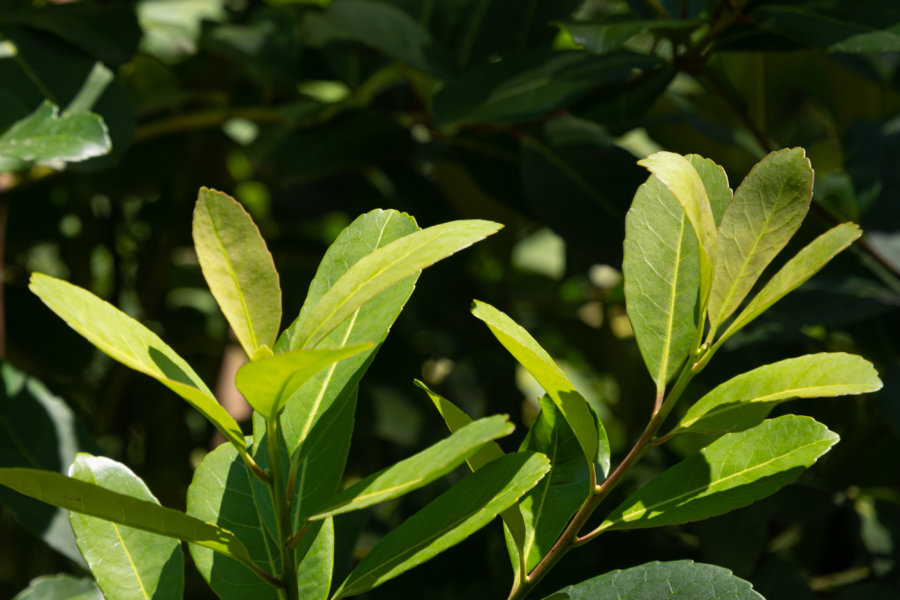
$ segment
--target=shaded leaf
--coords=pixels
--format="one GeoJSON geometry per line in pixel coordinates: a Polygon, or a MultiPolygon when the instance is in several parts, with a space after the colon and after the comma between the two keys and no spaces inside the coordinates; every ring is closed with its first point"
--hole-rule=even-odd
{"type": "Polygon", "coordinates": [[[142,530],[195,543],[241,561],[249,560],[246,549],[236,536],[227,530],[172,509],[116,492],[57,473],[32,469],[14,468],[2,468],[0,472],[0,483],[18,492],[65,509],[142,530]]]}
{"type": "Polygon", "coordinates": [[[677,372],[689,354],[698,330],[695,315],[700,287],[698,254],[696,237],[682,207],[668,188],[652,175],[637,191],[631,208],[626,215],[623,270],[625,296],[628,315],[643,359],[657,387],[657,394],[663,394],[666,384],[677,372]]]}
{"type": "MultiPolygon", "coordinates": [[[[417,272],[388,288],[358,308],[353,317],[338,326],[322,339],[319,345],[337,348],[365,342],[374,343],[375,347],[356,356],[339,362],[318,374],[297,390],[292,398],[288,400],[281,417],[282,430],[288,449],[292,454],[302,444],[315,422],[334,402],[352,392],[371,362],[377,350],[411,294],[418,277],[417,272]]],[[[374,210],[359,217],[343,230],[327,250],[309,287],[308,294],[298,317],[280,336],[274,348],[277,353],[301,349],[296,333],[308,318],[310,312],[323,296],[353,264],[373,251],[399,238],[418,230],[414,219],[408,215],[392,210],[374,210]]]]}
{"type": "Polygon", "coordinates": [[[64,281],[35,272],[28,288],[72,328],[105,353],[128,367],[155,378],[192,405],[222,432],[242,453],[246,453],[243,436],[237,423],[216,400],[212,393],[190,366],[154,333],[128,315],[84,289],[64,281]]]}
{"type": "Polygon", "coordinates": [[[252,219],[240,203],[223,193],[203,187],[199,192],[193,215],[193,240],[202,271],[207,284],[248,357],[252,357],[260,346],[274,347],[281,322],[281,288],[273,260],[264,241],[252,219]]]}
{"type": "Polygon", "coordinates": [[[60,574],[37,577],[30,582],[29,587],[17,594],[12,600],[104,600],[103,595],[94,581],[88,578],[77,578],[71,575],[59,573],[60,574]]]}
{"type": "Polygon", "coordinates": [[[593,464],[598,455],[599,439],[606,439],[605,431],[598,434],[598,426],[603,428],[594,417],[589,405],[550,356],[525,329],[513,321],[510,317],[488,304],[476,300],[473,304],[472,314],[486,323],[494,335],[522,366],[526,368],[553,400],[574,432],[588,464],[593,464]]]}
{"type": "Polygon", "coordinates": [[[533,453],[517,453],[500,458],[465,478],[392,531],[358,564],[334,595],[334,599],[355,595],[379,585],[462,541],[489,522],[503,510],[513,504],[550,470],[546,457],[533,453]]]}
{"type": "Polygon", "coordinates": [[[114,73],[100,62],[96,62],[91,70],[82,87],[73,99],[69,103],[64,112],[66,115],[89,111],[103,94],[107,87],[114,79],[114,73]]]}
{"type": "Polygon", "coordinates": [[[476,421],[457,430],[449,437],[410,457],[365,478],[344,490],[332,499],[311,518],[318,519],[364,508],[408,493],[442,477],[472,455],[486,442],[511,434],[514,428],[505,416],[498,415],[476,421]]]}
{"type": "Polygon", "coordinates": [[[60,116],[58,107],[50,101],[44,101],[36,110],[27,117],[13,124],[0,138],[0,158],[31,162],[75,162],[102,155],[110,151],[111,143],[103,120],[95,114],[82,112],[60,116]]]}
{"type": "MultiPolygon", "coordinates": [[[[65,402],[51,393],[42,383],[20,371],[7,361],[0,364],[0,433],[0,467],[26,467],[65,472],[79,451],[98,451],[96,444],[65,402]]],[[[66,512],[59,509],[0,487],[0,504],[31,532],[40,537],[50,546],[77,564],[87,567],[76,545],[66,512]]]]}
{"type": "Polygon", "coordinates": [[[752,20],[764,30],[784,36],[792,42],[825,49],[830,52],[883,52],[900,50],[900,11],[895,3],[888,1],[871,1],[866,3],[844,2],[804,2],[793,4],[767,4],[751,12],[752,20]]]}
{"type": "MultiPolygon", "coordinates": [[[[279,574],[281,562],[274,529],[274,513],[268,488],[253,475],[232,446],[223,444],[207,454],[196,469],[187,493],[187,512],[195,518],[228,527],[246,549],[247,561],[271,574],[279,574]],[[271,529],[266,527],[265,517],[272,521],[271,529]]],[[[251,569],[227,556],[213,552],[207,547],[191,544],[189,551],[198,570],[216,594],[224,600],[250,598],[279,599],[277,591],[255,575],[251,569]]],[[[264,448],[260,456],[266,455],[264,448]]]]}
{"type": "Polygon", "coordinates": [[[838,436],[811,418],[785,414],[742,432],[726,434],[693,456],[673,466],[632,494],[605,519],[599,528],[620,530],[650,527],[701,520],[742,507],[771,494],[795,479],[838,441],[838,436]]]}
{"type": "Polygon", "coordinates": [[[753,298],[730,324],[717,343],[721,343],[731,335],[745,326],[786,295],[801,285],[827,264],[832,258],[845,249],[862,234],[859,227],[851,223],[844,223],[833,228],[819,236],[790,259],[766,284],[753,298]]]}
{"type": "Polygon", "coordinates": [[[436,262],[445,258],[498,231],[503,226],[489,221],[475,220],[459,220],[438,225],[406,235],[380,248],[360,259],[338,279],[311,310],[291,341],[291,345],[306,348],[314,347],[332,330],[354,314],[358,308],[386,289],[436,262]]]}
{"type": "Polygon", "coordinates": [[[812,195],[813,172],[803,149],[797,148],[771,153],[755,165],[736,191],[734,199],[726,210],[719,227],[719,259],[716,264],[709,302],[709,318],[713,330],[723,323],[738,307],[772,259],[781,251],[800,226],[808,210],[812,195]]]}
{"type": "Polygon", "coordinates": [[[570,34],[574,43],[593,53],[602,54],[617,50],[634,38],[651,30],[690,30],[702,22],[680,19],[651,19],[649,20],[630,20],[580,21],[568,20],[557,23],[560,28],[570,34]]]}
{"type": "Polygon", "coordinates": [[[764,600],[762,596],[753,590],[751,584],[733,575],[729,570],[713,565],[698,563],[688,560],[664,562],[652,562],[628,569],[613,571],[565,588],[549,596],[544,600],[651,600],[659,598],[671,600],[764,600]]]}
{"type": "Polygon", "coordinates": [[[550,460],[551,471],[533,487],[518,503],[524,519],[526,532],[524,546],[526,571],[530,572],[546,554],[563,531],[571,518],[591,492],[591,475],[574,434],[549,398],[545,396],[540,400],[541,412],[525,439],[520,449],[542,453],[550,460]]]}
{"type": "Polygon", "coordinates": [[[372,348],[371,342],[334,349],[297,350],[246,363],[239,368],[235,377],[235,385],[247,400],[249,404],[265,418],[270,419],[277,416],[288,399],[313,376],[337,362],[372,348]]]}
{"type": "MultiPolygon", "coordinates": [[[[147,599],[161,595],[181,595],[184,585],[184,559],[179,540],[116,524],[106,520],[70,512],[70,521],[81,551],[106,599],[147,599]]],[[[81,453],[76,458],[70,470],[70,477],[149,502],[159,504],[144,482],[125,466],[108,458],[81,453]]]]}
{"type": "Polygon", "coordinates": [[[555,110],[566,107],[592,90],[621,83],[633,77],[634,71],[650,69],[661,62],[657,57],[623,51],[601,56],[593,56],[583,52],[566,52],[542,50],[508,57],[501,61],[473,67],[454,79],[450,79],[435,97],[433,111],[437,125],[456,123],[506,123],[535,119],[555,110]]]}

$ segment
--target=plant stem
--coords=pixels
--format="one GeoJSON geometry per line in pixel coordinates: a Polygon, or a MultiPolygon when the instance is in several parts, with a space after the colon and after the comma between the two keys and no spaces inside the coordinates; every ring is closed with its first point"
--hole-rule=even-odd
{"type": "Polygon", "coordinates": [[[285,483],[280,448],[280,435],[278,427],[278,417],[267,419],[267,444],[270,467],[270,479],[269,486],[275,512],[278,537],[278,544],[282,566],[280,578],[283,585],[287,600],[299,600],[299,596],[295,558],[295,554],[289,543],[291,536],[291,521],[290,506],[285,493],[285,483]]]}

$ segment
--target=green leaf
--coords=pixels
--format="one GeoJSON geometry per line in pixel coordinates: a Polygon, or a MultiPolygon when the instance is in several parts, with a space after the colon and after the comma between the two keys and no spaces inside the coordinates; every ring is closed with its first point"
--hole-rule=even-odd
{"type": "MultiPolygon", "coordinates": [[[[184,586],[184,557],[178,540],[73,512],[70,516],[70,521],[81,551],[107,600],[128,599],[148,600],[159,595],[182,595],[184,586]]],[[[70,470],[70,477],[158,505],[158,501],[152,494],[144,482],[125,466],[108,458],[81,453],[76,458],[70,470]]]]}
{"type": "Polygon", "coordinates": [[[867,393],[880,389],[882,384],[872,364],[858,356],[841,353],[820,353],[785,360],[763,366],[737,376],[720,385],[691,406],[670,434],[691,432],[712,433],[743,430],[754,426],[763,420],[777,404],[793,398],[829,397],[867,393]]]}
{"type": "Polygon", "coordinates": [[[130,527],[198,544],[222,554],[243,561],[250,560],[246,549],[234,534],[227,530],[175,510],[113,491],[57,473],[33,469],[15,468],[1,468],[0,473],[0,483],[20,493],[64,509],[99,518],[130,527]]]}
{"type": "Polygon", "coordinates": [[[85,112],[89,111],[103,94],[107,87],[114,79],[114,75],[111,70],[101,63],[97,61],[94,65],[81,88],[65,109],[64,114],[71,114],[85,112]]]}
{"type": "Polygon", "coordinates": [[[522,444],[522,450],[539,452],[547,456],[551,465],[550,472],[537,485],[527,492],[519,503],[524,520],[526,533],[524,546],[526,571],[530,572],[549,551],[572,517],[591,492],[591,474],[572,430],[561,417],[552,400],[545,395],[540,401],[541,412],[522,444]]]}
{"type": "Polygon", "coordinates": [[[505,57],[503,61],[487,63],[467,70],[461,75],[448,81],[435,97],[433,110],[436,124],[443,125],[458,123],[508,123],[539,118],[550,112],[570,105],[593,90],[622,83],[632,78],[636,70],[645,71],[661,63],[657,57],[629,52],[616,52],[601,56],[593,56],[581,51],[567,52],[542,50],[505,57]]]}
{"type": "Polygon", "coordinates": [[[836,226],[818,237],[792,257],[766,284],[735,318],[720,338],[717,344],[723,343],[730,336],[745,326],[786,295],[801,285],[827,264],[832,258],[845,249],[862,234],[858,226],[852,223],[845,223],[836,226]]]}
{"type": "MultiPolygon", "coordinates": [[[[297,450],[309,434],[315,422],[335,402],[352,392],[372,361],[378,348],[410,296],[418,276],[418,272],[388,288],[358,308],[354,315],[329,333],[318,345],[337,348],[355,344],[369,342],[377,346],[352,358],[338,362],[318,374],[297,390],[293,397],[287,401],[281,417],[282,430],[287,446],[291,453],[297,450]]],[[[310,312],[328,290],[353,265],[363,257],[395,240],[418,230],[415,220],[408,215],[392,210],[373,210],[357,218],[341,232],[326,252],[310,285],[308,294],[298,317],[281,335],[275,345],[275,351],[279,353],[301,349],[296,333],[308,319],[310,312]]]]}
{"type": "Polygon", "coordinates": [[[239,368],[235,377],[235,385],[254,409],[267,419],[276,417],[290,397],[314,375],[337,362],[372,348],[373,344],[365,343],[334,349],[297,350],[246,363],[239,368]]]}
{"type": "Polygon", "coordinates": [[[77,578],[71,575],[59,573],[61,574],[38,577],[32,580],[27,588],[15,596],[12,600],[104,600],[103,594],[91,578],[77,578]]]}
{"type": "Polygon", "coordinates": [[[333,597],[334,600],[362,593],[379,585],[462,541],[489,522],[503,510],[512,505],[544,476],[550,467],[546,457],[535,453],[517,453],[500,458],[470,475],[408,519],[382,539],[348,576],[333,597]]]}
{"type": "Polygon", "coordinates": [[[199,192],[193,216],[193,239],[203,274],[212,293],[248,357],[252,357],[260,346],[274,347],[281,322],[281,292],[278,275],[272,258],[258,229],[247,212],[237,201],[223,193],[203,187],[199,192]]]}
{"type": "Polygon", "coordinates": [[[726,211],[719,227],[719,259],[716,265],[709,303],[709,316],[712,329],[718,328],[740,305],[766,267],[784,247],[800,226],[808,210],[812,195],[813,171],[803,148],[794,148],[771,153],[755,166],[737,189],[733,200],[726,211]]]}
{"type": "Polygon", "coordinates": [[[668,469],[631,495],[604,520],[599,529],[619,530],[652,527],[701,520],[742,507],[771,494],[795,479],[839,440],[838,435],[809,417],[786,415],[765,421],[753,428],[737,433],[726,434],[693,456],[668,469]]]}
{"type": "Polygon", "coordinates": [[[378,249],[359,260],[338,279],[311,310],[296,334],[296,346],[307,348],[315,347],[327,334],[356,312],[362,305],[385,290],[430,265],[449,256],[498,231],[503,226],[489,221],[475,220],[459,220],[438,225],[404,236],[378,249]]]}
{"type": "Polygon", "coordinates": [[[703,22],[698,21],[679,19],[651,19],[649,20],[624,20],[618,21],[608,20],[600,21],[568,20],[555,23],[563,30],[570,34],[574,43],[593,53],[601,55],[620,48],[634,38],[651,30],[690,30],[703,22]]]}
{"type": "Polygon", "coordinates": [[[891,0],[883,1],[871,0],[865,3],[842,2],[802,3],[798,6],[787,4],[774,4],[761,6],[751,13],[753,21],[763,29],[783,36],[792,42],[825,49],[830,52],[848,53],[900,51],[900,10],[891,0]]]}
{"type": "Polygon", "coordinates": [[[652,562],[628,569],[613,571],[565,588],[549,596],[544,600],[654,600],[664,598],[668,600],[764,600],[762,596],[753,590],[751,584],[733,575],[729,570],[713,565],[698,563],[688,560],[664,562],[652,562]]]}
{"type": "Polygon", "coordinates": [[[217,401],[212,393],[190,366],[154,333],[126,314],[82,288],[61,280],[38,273],[33,273],[29,287],[46,305],[72,328],[105,353],[126,366],[156,379],[184,399],[208,419],[241,453],[246,453],[243,436],[237,423],[217,401]]]}
{"type": "Polygon", "coordinates": [[[598,422],[593,415],[589,405],[550,356],[525,329],[513,321],[510,317],[488,304],[476,300],[473,304],[472,314],[486,323],[494,335],[522,366],[526,368],[553,400],[574,432],[588,463],[593,464],[597,457],[599,443],[598,438],[606,438],[605,432],[598,436],[598,422]]]}
{"type": "MultiPolygon", "coordinates": [[[[504,531],[508,550],[515,575],[518,579],[524,566],[525,524],[519,504],[514,504],[500,513],[504,526],[504,531]]],[[[427,393],[451,432],[455,432],[473,422],[469,416],[450,401],[429,389],[422,381],[415,380],[415,384],[427,393]]],[[[497,442],[488,442],[467,459],[468,465],[473,472],[498,459],[502,458],[505,454],[497,442]]]]}
{"type": "Polygon", "coordinates": [[[112,147],[105,124],[100,117],[92,113],[82,112],[60,116],[58,107],[50,101],[44,101],[35,111],[25,118],[13,124],[0,138],[0,158],[31,162],[76,162],[108,153],[112,147]]]}
{"type": "Polygon", "coordinates": [[[703,182],[709,200],[715,223],[719,225],[726,210],[733,200],[733,192],[729,186],[727,174],[723,168],[710,159],[694,154],[685,156],[695,169],[703,182]]]}
{"type": "Polygon", "coordinates": [[[334,568],[334,552],[335,536],[332,518],[328,518],[318,524],[318,531],[309,530],[304,536],[304,540],[314,535],[313,540],[308,550],[303,553],[303,559],[299,562],[297,571],[299,592],[299,597],[305,600],[327,600],[329,596],[334,568]]]}
{"type": "MultiPolygon", "coordinates": [[[[65,402],[51,393],[42,383],[20,371],[8,362],[1,362],[0,368],[0,467],[26,467],[65,472],[79,451],[97,451],[96,444],[65,402]]],[[[48,545],[81,566],[87,567],[78,549],[66,512],[0,487],[0,504],[27,529],[44,540],[48,545]]]]}
{"type": "Polygon", "coordinates": [[[442,477],[476,452],[484,443],[511,434],[514,428],[505,416],[496,415],[476,421],[454,432],[451,436],[412,456],[365,478],[341,492],[315,513],[310,519],[319,519],[360,509],[404,495],[442,477]]]}
{"type": "Polygon", "coordinates": [[[656,176],[652,176],[637,190],[631,209],[626,214],[623,271],[627,312],[643,359],[657,387],[657,393],[662,394],[668,381],[675,375],[688,356],[697,334],[695,315],[700,287],[697,242],[684,210],[671,192],[656,176]]]}
{"type": "MultiPolygon", "coordinates": [[[[271,574],[280,573],[281,562],[274,531],[267,529],[265,518],[273,519],[274,512],[268,488],[253,475],[232,446],[222,444],[207,455],[196,469],[187,493],[187,513],[198,519],[229,527],[245,549],[246,560],[238,563],[231,557],[213,552],[207,547],[191,544],[189,551],[198,570],[216,594],[224,600],[240,600],[248,598],[277,600],[279,596],[276,590],[256,576],[247,566],[251,564],[271,574]]],[[[260,457],[266,455],[263,447],[260,457]]]]}
{"type": "Polygon", "coordinates": [[[708,296],[718,254],[718,234],[714,215],[704,183],[699,174],[688,159],[680,155],[669,152],[658,152],[638,162],[638,164],[648,169],[669,189],[681,206],[699,243],[700,305],[704,307],[708,296]]]}

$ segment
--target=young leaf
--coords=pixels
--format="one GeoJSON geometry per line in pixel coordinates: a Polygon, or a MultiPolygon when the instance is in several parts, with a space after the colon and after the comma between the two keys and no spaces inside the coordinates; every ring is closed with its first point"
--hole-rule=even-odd
{"type": "Polygon", "coordinates": [[[598,438],[606,439],[605,431],[598,434],[599,422],[595,419],[587,402],[574,387],[563,372],[548,354],[527,331],[505,314],[488,304],[476,300],[473,304],[472,314],[486,323],[494,335],[522,366],[531,373],[558,407],[575,434],[589,464],[593,464],[597,458],[599,443],[598,438]]]}
{"type": "Polygon", "coordinates": [[[754,428],[737,433],[726,434],[693,456],[677,464],[652,480],[630,496],[606,518],[599,528],[618,530],[652,527],[701,520],[742,507],[771,494],[795,479],[838,441],[838,436],[811,418],[792,415],[786,415],[763,422],[754,428]]]}
{"type": "Polygon", "coordinates": [[[64,509],[99,518],[130,527],[191,542],[245,563],[250,560],[246,548],[232,532],[175,510],[113,491],[57,473],[33,469],[15,468],[1,468],[0,473],[0,484],[28,496],[64,509]]]}
{"type": "Polygon", "coordinates": [[[474,453],[487,442],[511,434],[514,428],[505,416],[496,415],[476,421],[456,431],[449,437],[416,454],[362,480],[338,494],[310,518],[319,519],[359,509],[404,495],[429,483],[446,474],[474,453]]]}
{"type": "Polygon", "coordinates": [[[415,514],[386,536],[354,569],[333,596],[333,600],[358,594],[375,587],[462,541],[489,522],[503,510],[512,505],[544,476],[550,467],[545,456],[534,453],[517,453],[500,458],[470,475],[415,514]]]}
{"type": "Polygon", "coordinates": [[[733,200],[733,192],[729,186],[726,172],[723,168],[710,159],[694,154],[690,154],[685,157],[695,169],[703,182],[709,201],[714,220],[718,227],[727,208],[733,200]]]}
{"type": "Polygon", "coordinates": [[[498,231],[503,225],[487,221],[475,220],[461,220],[441,224],[404,236],[360,259],[323,295],[296,333],[297,347],[314,348],[329,332],[355,313],[358,308],[381,292],[421,270],[498,231]]]}
{"type": "MultiPolygon", "coordinates": [[[[288,399],[281,417],[282,431],[290,453],[294,453],[310,433],[316,420],[335,402],[351,393],[369,365],[383,340],[411,294],[418,277],[416,273],[392,286],[361,306],[353,315],[333,330],[320,342],[320,346],[337,348],[364,342],[375,344],[374,348],[337,363],[318,374],[297,390],[292,398],[288,399]]],[[[320,299],[349,268],[363,257],[395,240],[418,230],[415,220],[408,215],[392,210],[374,210],[357,218],[339,234],[327,251],[319,266],[299,315],[276,342],[275,351],[281,353],[302,348],[296,335],[320,299]]]]}
{"type": "Polygon", "coordinates": [[[265,418],[270,419],[278,415],[287,400],[308,380],[322,370],[341,360],[355,355],[372,347],[371,342],[335,349],[299,350],[245,363],[238,370],[235,377],[235,385],[244,396],[249,404],[265,418]]]}
{"type": "Polygon", "coordinates": [[[105,124],[99,116],[88,112],[82,112],[60,116],[58,107],[47,99],[29,116],[15,123],[4,133],[0,136],[0,159],[14,159],[29,162],[52,162],[56,161],[75,162],[106,154],[111,150],[111,144],[105,124]]]}
{"type": "MultiPolygon", "coordinates": [[[[106,600],[127,599],[145,600],[158,595],[182,595],[184,585],[184,560],[180,544],[178,540],[73,512],[69,518],[80,549],[106,600]]],[[[70,469],[70,477],[158,505],[159,504],[144,482],[125,466],[108,458],[81,453],[76,458],[70,469]]]]}
{"type": "Polygon", "coordinates": [[[715,330],[736,310],[767,266],[784,247],[800,226],[808,210],[812,195],[813,171],[803,149],[795,148],[771,153],[755,165],[736,191],[734,198],[723,216],[719,231],[720,256],[716,264],[708,309],[711,326],[715,330]]]}
{"type": "Polygon", "coordinates": [[[551,470],[538,484],[526,493],[519,504],[524,519],[526,532],[524,546],[526,571],[531,571],[545,555],[563,531],[571,518],[591,492],[591,476],[575,436],[550,399],[546,395],[540,400],[541,412],[522,444],[522,450],[540,452],[550,460],[551,470]]]}
{"type": "Polygon", "coordinates": [[[880,389],[882,384],[872,364],[858,356],[841,353],[822,353],[784,360],[741,374],[720,385],[691,406],[670,434],[690,432],[711,433],[744,430],[761,422],[777,404],[793,398],[829,397],[870,392],[880,389]]]}
{"type": "Polygon", "coordinates": [[[822,234],[801,250],[783,266],[745,307],[732,322],[716,343],[721,344],[733,334],[745,326],[787,294],[801,285],[827,264],[832,258],[845,249],[862,234],[859,227],[852,223],[843,223],[822,234]]]}
{"type": "Polygon", "coordinates": [[[38,273],[33,273],[29,287],[45,304],[72,328],[110,357],[135,370],[155,378],[184,399],[208,419],[241,453],[246,453],[242,431],[237,423],[217,401],[210,390],[188,364],[155,334],[131,317],[82,288],[61,280],[38,273]]]}
{"type": "Polygon", "coordinates": [[[281,288],[273,260],[257,227],[242,205],[224,193],[202,187],[199,192],[193,215],[193,240],[203,274],[211,291],[247,356],[252,358],[257,348],[263,346],[274,347],[281,322],[281,288]]]}
{"type": "Polygon", "coordinates": [[[669,600],[764,600],[762,596],[753,590],[750,583],[735,576],[728,570],[717,566],[682,560],[666,562],[652,562],[628,569],[613,571],[565,588],[549,596],[544,600],[648,600],[662,598],[669,600]]]}
{"type": "Polygon", "coordinates": [[[697,335],[695,315],[699,292],[699,262],[696,238],[680,204],[665,185],[653,175],[640,187],[626,216],[623,270],[625,295],[628,315],[643,359],[657,387],[657,393],[662,394],[668,381],[675,375],[686,358],[697,335]]]}
{"type": "Polygon", "coordinates": [[[308,549],[302,551],[298,546],[298,555],[304,556],[298,565],[297,574],[298,579],[299,597],[305,600],[328,600],[331,586],[334,567],[334,551],[335,537],[332,517],[318,523],[317,531],[313,528],[304,535],[304,542],[309,536],[313,540],[308,549]]]}
{"type": "Polygon", "coordinates": [[[15,596],[12,600],[104,600],[103,594],[91,578],[79,578],[66,574],[61,574],[37,577],[30,582],[29,587],[15,596]]]}
{"type": "Polygon", "coordinates": [[[190,544],[189,551],[198,570],[216,594],[224,600],[241,600],[247,598],[266,600],[277,600],[279,596],[276,590],[256,576],[249,566],[274,574],[280,573],[281,563],[274,530],[274,513],[268,488],[254,477],[232,446],[222,444],[207,455],[196,469],[187,493],[187,512],[195,518],[229,527],[245,549],[245,559],[239,563],[224,555],[210,551],[207,547],[190,544]],[[270,531],[266,525],[266,516],[272,522],[270,531]]]}
{"type": "Polygon", "coordinates": [[[700,299],[703,306],[707,299],[718,254],[718,235],[716,222],[704,183],[699,174],[686,157],[670,152],[658,152],[638,162],[656,176],[670,191],[682,207],[687,218],[699,243],[700,285],[700,299]]]}

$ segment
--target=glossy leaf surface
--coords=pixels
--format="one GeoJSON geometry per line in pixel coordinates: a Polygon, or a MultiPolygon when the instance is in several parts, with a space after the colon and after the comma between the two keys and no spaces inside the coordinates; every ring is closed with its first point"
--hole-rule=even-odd
{"type": "Polygon", "coordinates": [[[11,468],[0,470],[0,483],[18,492],[61,508],[150,532],[195,543],[227,556],[240,560],[248,560],[247,549],[230,531],[172,509],[164,507],[56,473],[31,469],[11,468]]]}
{"type": "Polygon", "coordinates": [[[127,366],[158,380],[193,406],[224,434],[226,438],[242,450],[244,446],[243,436],[237,423],[217,401],[210,390],[189,365],[153,332],[123,312],[84,289],[64,281],[35,272],[28,287],[54,312],[76,331],[109,356],[127,366]]]}
{"type": "MultiPolygon", "coordinates": [[[[339,348],[349,345],[370,342],[377,347],[337,363],[319,373],[297,390],[287,402],[280,421],[288,449],[293,453],[310,433],[314,423],[334,403],[350,394],[368,367],[378,348],[412,292],[418,277],[416,273],[388,288],[358,308],[354,315],[329,333],[318,345],[325,347],[339,348]]],[[[414,219],[406,214],[391,210],[374,210],[359,217],[343,230],[329,248],[321,261],[299,315],[280,337],[274,348],[277,353],[301,349],[296,333],[308,318],[310,312],[323,296],[353,264],[373,251],[395,240],[418,230],[414,219]]]]}
{"type": "Polygon", "coordinates": [[[517,453],[500,458],[470,475],[408,519],[382,539],[353,570],[332,598],[336,599],[355,595],[375,587],[415,566],[420,564],[461,541],[488,523],[503,510],[512,505],[544,476],[550,467],[545,456],[533,453],[517,453]]]}
{"type": "Polygon", "coordinates": [[[552,401],[546,396],[540,400],[541,412],[522,444],[522,450],[540,452],[549,458],[551,468],[549,473],[527,492],[519,503],[525,526],[524,550],[526,571],[530,572],[547,553],[591,491],[591,475],[576,438],[552,401]]]}
{"type": "Polygon", "coordinates": [[[828,397],[866,393],[880,389],[882,384],[872,364],[859,356],[842,353],[820,353],[789,359],[763,366],[735,377],[720,385],[691,406],[672,433],[692,432],[713,433],[746,429],[760,423],[778,403],[795,398],[828,397]]]}
{"type": "Polygon", "coordinates": [[[765,421],[756,427],[737,433],[726,434],[693,456],[668,469],[631,495],[605,519],[600,529],[631,529],[689,522],[709,518],[747,505],[774,492],[795,479],[838,441],[838,436],[811,418],[785,414],[778,418],[765,421]]]}
{"type": "Polygon", "coordinates": [[[734,198],[723,216],[719,230],[719,259],[716,264],[709,304],[710,321],[713,328],[718,327],[737,309],[765,268],[787,243],[800,226],[808,210],[812,195],[813,172],[804,150],[798,148],[771,153],[755,166],[736,190],[734,198]]]}
{"type": "Polygon", "coordinates": [[[102,119],[95,114],[84,112],[60,115],[58,106],[49,101],[45,101],[30,115],[14,124],[0,136],[0,158],[32,162],[49,162],[53,161],[76,162],[108,153],[112,147],[106,127],[102,119]]]}
{"type": "Polygon", "coordinates": [[[472,310],[473,315],[485,322],[498,340],[513,356],[538,382],[553,400],[572,429],[589,464],[593,464],[597,456],[600,437],[606,438],[605,432],[598,435],[598,422],[594,417],[589,405],[550,356],[527,331],[505,314],[488,304],[475,300],[472,310]]]}
{"type": "Polygon", "coordinates": [[[729,570],[713,565],[698,563],[688,560],[664,562],[652,562],[628,569],[613,571],[565,588],[549,596],[544,600],[652,600],[664,598],[668,600],[764,600],[762,596],[753,590],[750,583],[733,575],[729,570]]]}
{"type": "Polygon", "coordinates": [[[305,600],[327,600],[329,596],[334,568],[334,554],[335,536],[333,519],[327,518],[321,522],[317,532],[313,531],[308,531],[305,536],[315,533],[313,541],[298,565],[297,574],[298,579],[299,597],[305,600]]]}
{"type": "Polygon", "coordinates": [[[441,224],[409,234],[390,243],[360,259],[337,280],[312,309],[296,333],[296,345],[305,348],[315,347],[325,336],[346,319],[351,317],[362,305],[388,288],[436,262],[445,258],[498,231],[503,226],[489,221],[475,220],[461,220],[441,224]]]}
{"type": "Polygon", "coordinates": [[[89,578],[79,578],[66,574],[51,575],[39,577],[32,580],[27,588],[15,596],[12,600],[104,600],[104,596],[93,580],[89,578]]]}
{"type": "MultiPolygon", "coordinates": [[[[80,549],[106,600],[129,599],[145,600],[164,595],[181,595],[184,585],[184,558],[179,540],[120,525],[103,519],[72,512],[69,518],[80,549]]],[[[70,477],[149,502],[159,504],[144,482],[125,466],[110,459],[82,453],[77,456],[70,470],[70,477]]]]}
{"type": "Polygon", "coordinates": [[[860,237],[861,232],[858,226],[852,223],[844,223],[833,228],[818,237],[802,249],[783,266],[751,300],[732,322],[720,338],[724,340],[745,326],[786,295],[804,283],[827,264],[833,258],[860,237]]]}
{"type": "Polygon", "coordinates": [[[659,393],[678,370],[688,355],[697,333],[697,326],[694,316],[698,299],[700,282],[697,244],[695,235],[682,207],[667,187],[652,175],[637,191],[631,208],[626,215],[623,272],[628,315],[642,356],[659,393]]]}
{"type": "Polygon", "coordinates": [[[199,192],[193,215],[192,229],[194,244],[205,280],[247,356],[252,358],[257,348],[264,346],[273,347],[279,331],[282,311],[279,278],[271,255],[258,229],[243,206],[226,194],[203,187],[199,192]]]}
{"type": "Polygon", "coordinates": [[[506,417],[497,415],[478,420],[454,432],[447,438],[420,452],[358,482],[341,492],[310,518],[318,519],[356,510],[398,497],[424,486],[446,474],[476,452],[485,443],[510,434],[515,429],[506,417]]]}
{"type": "Polygon", "coordinates": [[[319,372],[339,361],[350,357],[372,348],[372,343],[367,343],[332,349],[298,350],[246,363],[238,369],[235,379],[235,384],[251,406],[263,416],[269,419],[277,416],[289,398],[305,383],[319,372]]]}

